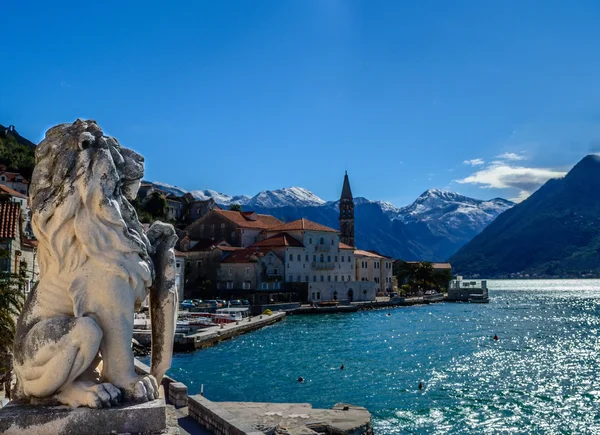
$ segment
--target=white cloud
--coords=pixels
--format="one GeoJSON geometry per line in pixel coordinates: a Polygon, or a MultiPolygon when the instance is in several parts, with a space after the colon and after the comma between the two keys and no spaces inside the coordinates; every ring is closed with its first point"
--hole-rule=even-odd
{"type": "Polygon", "coordinates": [[[528,158],[520,154],[509,152],[507,152],[497,156],[495,157],[502,160],[514,161],[518,161],[525,160],[528,158]]]}
{"type": "Polygon", "coordinates": [[[477,159],[467,160],[466,159],[463,163],[467,165],[474,166],[482,165],[485,163],[483,159],[479,158],[475,158],[477,159]]]}
{"type": "Polygon", "coordinates": [[[455,181],[461,184],[471,184],[478,185],[482,188],[507,189],[516,189],[518,193],[516,198],[512,199],[519,202],[525,199],[530,195],[549,179],[562,177],[566,175],[565,172],[544,168],[534,168],[518,166],[512,166],[508,163],[494,162],[494,164],[482,169],[463,179],[455,181]]]}

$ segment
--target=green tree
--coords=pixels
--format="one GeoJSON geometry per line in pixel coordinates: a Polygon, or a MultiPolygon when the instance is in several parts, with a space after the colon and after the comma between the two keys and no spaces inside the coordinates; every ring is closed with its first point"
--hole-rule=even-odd
{"type": "MultiPolygon", "coordinates": [[[[23,307],[25,296],[25,277],[27,269],[27,265],[23,260],[20,264],[20,270],[18,274],[12,274],[8,272],[0,272],[0,383],[8,379],[12,368],[12,349],[16,327],[16,320],[23,307]]],[[[10,261],[10,254],[6,251],[1,254],[5,260],[10,261]]]]}
{"type": "Polygon", "coordinates": [[[155,220],[163,220],[167,218],[167,208],[168,206],[166,198],[158,192],[153,192],[143,206],[143,210],[150,214],[151,217],[155,220]]]}
{"type": "Polygon", "coordinates": [[[234,211],[242,211],[242,206],[240,204],[234,203],[229,206],[229,210],[234,211]]]}

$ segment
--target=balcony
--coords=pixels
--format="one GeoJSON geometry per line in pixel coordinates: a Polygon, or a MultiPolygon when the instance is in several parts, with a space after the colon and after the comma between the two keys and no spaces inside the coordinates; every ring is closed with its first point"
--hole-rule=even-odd
{"type": "Polygon", "coordinates": [[[315,245],[315,251],[318,252],[329,252],[330,248],[330,246],[326,244],[319,244],[315,245]]]}
{"type": "Polygon", "coordinates": [[[335,263],[333,262],[317,262],[313,261],[312,264],[312,269],[319,270],[331,270],[335,269],[335,263]]]}

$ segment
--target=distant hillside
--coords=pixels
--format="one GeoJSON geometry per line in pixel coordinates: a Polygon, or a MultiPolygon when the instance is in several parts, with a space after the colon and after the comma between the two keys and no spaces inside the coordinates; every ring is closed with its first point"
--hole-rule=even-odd
{"type": "Polygon", "coordinates": [[[19,172],[30,181],[35,163],[35,158],[34,153],[36,145],[34,143],[23,137],[15,130],[13,126],[5,127],[0,124],[0,163],[5,164],[10,171],[19,172]]]}
{"type": "Polygon", "coordinates": [[[600,277],[600,156],[590,155],[579,162],[564,178],[550,180],[526,200],[503,213],[482,232],[456,253],[451,260],[456,272],[468,276],[499,277],[514,274],[524,274],[553,277],[581,276],[587,274],[600,277]]]}
{"type": "MultiPolygon", "coordinates": [[[[360,197],[355,197],[355,239],[357,246],[363,249],[373,249],[386,255],[410,261],[420,260],[445,261],[461,247],[479,233],[500,213],[514,205],[512,202],[501,199],[494,199],[486,201],[469,198],[452,192],[430,189],[422,194],[413,204],[403,208],[398,208],[387,202],[375,201],[360,197]]],[[[300,187],[292,187],[268,191],[263,191],[252,197],[240,195],[234,196],[210,190],[196,190],[189,192],[198,199],[213,198],[219,205],[226,207],[234,203],[241,205],[244,210],[251,210],[272,215],[283,221],[291,221],[303,217],[333,228],[339,228],[339,201],[326,202],[308,190],[300,187]]],[[[153,182],[156,187],[170,193],[180,196],[187,192],[183,189],[163,183],[153,182]]]]}

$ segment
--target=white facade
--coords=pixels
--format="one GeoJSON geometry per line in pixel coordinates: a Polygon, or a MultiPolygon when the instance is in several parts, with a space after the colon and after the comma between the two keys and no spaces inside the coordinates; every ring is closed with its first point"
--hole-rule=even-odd
{"type": "Polygon", "coordinates": [[[354,280],[354,252],[350,249],[341,249],[339,243],[339,233],[335,232],[315,231],[287,231],[288,234],[303,244],[303,247],[285,247],[285,282],[307,282],[311,283],[322,282],[345,282],[354,280]]]}
{"type": "Polygon", "coordinates": [[[363,282],[375,282],[377,285],[377,292],[389,292],[393,291],[393,263],[392,259],[367,251],[355,250],[356,274],[356,280],[363,282]]]}
{"type": "Polygon", "coordinates": [[[378,287],[375,282],[367,282],[353,281],[351,282],[342,282],[324,283],[318,282],[309,284],[308,294],[308,298],[310,302],[330,301],[334,300],[355,302],[364,301],[375,301],[378,287]]]}
{"type": "Polygon", "coordinates": [[[181,253],[176,252],[175,256],[176,262],[176,274],[175,279],[177,290],[178,298],[179,302],[184,300],[185,273],[185,261],[186,255],[181,253]]]}

